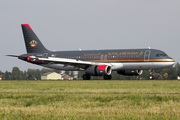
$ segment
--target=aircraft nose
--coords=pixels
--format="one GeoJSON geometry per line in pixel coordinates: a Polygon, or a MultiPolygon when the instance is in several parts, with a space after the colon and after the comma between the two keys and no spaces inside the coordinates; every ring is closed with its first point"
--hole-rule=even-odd
{"type": "Polygon", "coordinates": [[[172,62],[171,65],[174,65],[175,64],[175,60],[172,58],[171,57],[172,62]]]}
{"type": "Polygon", "coordinates": [[[171,58],[174,63],[176,61],[172,58],[171,58]]]}

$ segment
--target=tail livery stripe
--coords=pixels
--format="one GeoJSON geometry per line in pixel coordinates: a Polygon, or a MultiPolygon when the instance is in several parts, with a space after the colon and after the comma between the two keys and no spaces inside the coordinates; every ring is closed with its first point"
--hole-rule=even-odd
{"type": "Polygon", "coordinates": [[[31,28],[29,24],[22,24],[20,25],[24,25],[28,27],[34,32],[32,28],[31,28]]]}

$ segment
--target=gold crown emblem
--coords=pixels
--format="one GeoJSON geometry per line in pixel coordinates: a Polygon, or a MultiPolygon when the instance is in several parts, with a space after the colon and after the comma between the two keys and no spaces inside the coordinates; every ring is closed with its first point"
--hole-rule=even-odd
{"type": "Polygon", "coordinates": [[[35,47],[38,43],[37,41],[33,40],[29,43],[31,46],[31,47],[35,47]]]}

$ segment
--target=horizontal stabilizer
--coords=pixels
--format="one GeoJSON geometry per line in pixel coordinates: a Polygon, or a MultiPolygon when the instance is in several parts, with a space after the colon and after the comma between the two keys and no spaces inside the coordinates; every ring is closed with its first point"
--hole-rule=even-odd
{"type": "Polygon", "coordinates": [[[7,56],[20,58],[26,58],[26,57],[14,55],[5,55],[7,56]]]}
{"type": "Polygon", "coordinates": [[[22,56],[12,55],[7,55],[5,56],[16,57],[20,57],[22,56]]]}

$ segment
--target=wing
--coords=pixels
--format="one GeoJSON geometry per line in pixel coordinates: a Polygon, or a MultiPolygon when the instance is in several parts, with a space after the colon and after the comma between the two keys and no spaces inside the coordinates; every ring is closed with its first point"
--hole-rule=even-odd
{"type": "Polygon", "coordinates": [[[26,58],[27,61],[29,62],[29,61],[33,63],[34,62],[39,61],[43,61],[44,64],[47,64],[47,66],[51,64],[63,64],[65,68],[67,66],[72,66],[81,68],[86,69],[91,66],[96,65],[104,65],[113,66],[109,63],[108,63],[92,62],[84,61],[73,59],[57,58],[55,57],[41,58],[33,56],[26,56],[28,55],[24,56],[10,55],[6,55],[12,57],[25,58],[26,58]]]}
{"type": "Polygon", "coordinates": [[[47,58],[38,58],[38,60],[43,60],[41,61],[48,62],[50,64],[64,64],[64,66],[69,66],[67,65],[78,67],[85,69],[89,67],[89,66],[96,65],[102,65],[106,64],[106,65],[109,63],[104,63],[90,62],[83,61],[74,59],[70,59],[60,58],[49,57],[47,58]]]}

